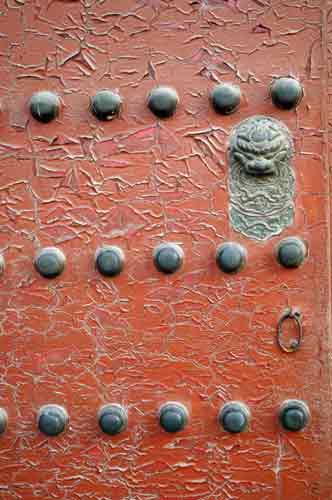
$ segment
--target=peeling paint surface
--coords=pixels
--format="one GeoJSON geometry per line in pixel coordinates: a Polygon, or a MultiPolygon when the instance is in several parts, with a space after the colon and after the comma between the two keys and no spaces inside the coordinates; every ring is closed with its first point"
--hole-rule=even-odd
{"type": "Polygon", "coordinates": [[[332,499],[330,355],[330,218],[329,147],[332,76],[331,2],[316,0],[0,0],[0,246],[7,264],[0,286],[0,404],[9,414],[9,430],[0,437],[0,500],[285,500],[332,499]],[[252,241],[231,230],[228,217],[228,167],[226,155],[229,132],[241,120],[260,113],[280,120],[290,129],[295,145],[293,164],[296,181],[294,224],[267,242],[252,241]],[[273,107],[267,92],[272,78],[290,74],[301,80],[305,95],[297,111],[281,111],[273,107]],[[304,340],[295,354],[283,354],[276,345],[276,324],[286,308],[297,307],[302,313],[304,340]],[[283,400],[302,399],[311,407],[311,424],[301,433],[284,433],[277,424],[277,408],[283,400]],[[252,414],[249,430],[241,435],[226,435],[216,424],[219,407],[231,400],[245,401],[252,414]],[[181,99],[174,117],[159,122],[146,107],[146,95],[157,83],[175,87],[181,99]],[[294,271],[280,268],[272,252],[280,237],[301,236],[310,250],[304,265],[294,271]],[[66,407],[70,420],[67,432],[56,438],[47,438],[37,431],[36,420],[38,409],[49,402],[66,407]],[[249,253],[246,267],[238,275],[223,275],[214,264],[216,247],[229,239],[241,243],[249,253]],[[242,100],[239,111],[226,117],[215,114],[208,100],[208,91],[224,80],[241,86],[242,100]],[[63,103],[57,120],[49,124],[40,124],[30,117],[27,104],[33,92],[46,89],[57,93],[63,103]],[[118,91],[124,103],[120,118],[105,123],[97,121],[89,111],[89,97],[105,87],[118,91]],[[155,416],[161,404],[172,399],[188,406],[190,424],[178,434],[170,435],[160,430],[155,416]],[[100,433],[96,418],[98,408],[105,403],[122,403],[128,410],[128,429],[115,438],[100,433]],[[124,273],[113,279],[102,278],[94,269],[95,250],[103,244],[121,246],[126,258],[124,273]],[[67,257],[64,274],[53,280],[42,279],[33,268],[34,254],[44,246],[58,246],[67,257]],[[184,250],[184,265],[176,274],[165,277],[153,267],[152,253],[155,246],[168,241],[176,243],[184,250]]]}

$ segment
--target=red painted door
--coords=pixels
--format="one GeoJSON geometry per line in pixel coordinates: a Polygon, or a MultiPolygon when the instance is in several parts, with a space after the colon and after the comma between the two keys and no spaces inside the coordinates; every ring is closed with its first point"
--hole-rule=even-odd
{"type": "MultiPolygon", "coordinates": [[[[330,316],[331,287],[329,158],[331,50],[329,5],[321,0],[281,2],[258,0],[92,0],[70,1],[44,0],[2,0],[0,12],[0,130],[0,246],[5,265],[1,278],[1,351],[0,406],[8,413],[7,427],[0,437],[0,498],[6,500],[279,500],[332,499],[331,455],[330,316]],[[239,131],[245,119],[259,115],[267,117],[272,128],[282,126],[295,151],[289,163],[292,172],[291,213],[286,224],[274,233],[257,238],[243,233],[231,218],[233,190],[228,149],[232,137],[239,157],[248,166],[239,131]],[[277,323],[288,308],[299,313],[304,336],[297,350],[286,354],[277,344],[277,323]],[[299,82],[305,94],[298,106],[285,110],[273,105],[269,90],[272,80],[290,76],[299,82]],[[147,107],[147,94],[160,84],[176,89],[179,99],[174,115],[160,119],[147,107]],[[121,112],[111,120],[101,121],[91,113],[90,99],[99,91],[107,88],[122,98],[121,112]],[[300,400],[311,412],[306,426],[297,432],[284,429],[279,420],[280,405],[289,400],[300,400]],[[229,115],[220,114],[211,106],[210,92],[219,83],[233,84],[241,91],[240,105],[229,115]],[[45,124],[31,116],[29,103],[33,93],[50,90],[59,100],[58,116],[45,124]],[[99,428],[97,415],[101,406],[113,403],[121,405],[128,418],[126,430],[110,436],[99,428]],[[124,268],[118,276],[104,277],[95,267],[96,250],[111,245],[122,249],[124,268]],[[275,247],[288,236],[304,242],[306,256],[299,267],[287,268],[277,263],[275,247]],[[33,265],[39,251],[53,246],[65,255],[64,271],[52,279],[42,276],[33,265]],[[216,264],[216,252],[221,244],[233,241],[244,248],[245,264],[235,273],[223,272],[216,264]],[[64,431],[52,437],[39,430],[41,409],[50,404],[60,405],[69,415],[64,431]],[[221,408],[236,400],[250,413],[243,432],[227,432],[217,419],[221,408]],[[181,403],[188,413],[186,426],[178,432],[165,432],[158,419],[160,407],[167,402],[181,403]],[[181,249],[183,261],[177,272],[166,274],[157,269],[153,260],[158,244],[174,243],[181,249]]],[[[256,159],[261,144],[280,139],[268,135],[264,127],[247,132],[255,146],[251,160],[257,168],[269,164],[270,158],[256,159]]],[[[295,319],[282,323],[282,341],[289,342],[298,332],[295,319]]],[[[261,199],[258,193],[242,201],[241,223],[248,224],[247,204],[261,199]]]]}

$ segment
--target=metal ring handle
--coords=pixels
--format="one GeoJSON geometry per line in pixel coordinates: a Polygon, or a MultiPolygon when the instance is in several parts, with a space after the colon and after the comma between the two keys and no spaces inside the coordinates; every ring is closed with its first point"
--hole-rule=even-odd
{"type": "Polygon", "coordinates": [[[278,322],[277,327],[277,343],[281,350],[287,353],[291,353],[298,350],[302,342],[303,335],[301,319],[301,315],[299,311],[295,310],[289,309],[281,316],[278,322]],[[297,340],[292,341],[289,346],[285,345],[282,340],[282,328],[283,322],[288,319],[294,320],[296,322],[297,330],[297,340]]]}

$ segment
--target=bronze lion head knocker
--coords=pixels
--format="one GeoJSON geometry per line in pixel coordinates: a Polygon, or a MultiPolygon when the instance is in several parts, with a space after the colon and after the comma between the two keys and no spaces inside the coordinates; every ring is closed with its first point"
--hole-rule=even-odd
{"type": "Polygon", "coordinates": [[[278,120],[265,116],[254,116],[240,122],[231,132],[228,149],[230,168],[229,188],[230,192],[230,220],[234,229],[252,238],[263,240],[280,233],[282,229],[291,224],[293,220],[294,206],[293,200],[294,192],[294,175],[290,163],[293,152],[293,142],[287,127],[278,120]]]}

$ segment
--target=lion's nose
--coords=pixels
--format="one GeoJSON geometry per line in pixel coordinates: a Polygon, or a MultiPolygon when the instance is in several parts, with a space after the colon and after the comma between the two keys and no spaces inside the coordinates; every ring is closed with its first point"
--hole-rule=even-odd
{"type": "Polygon", "coordinates": [[[269,159],[262,158],[258,158],[248,162],[247,169],[248,167],[248,172],[254,175],[265,175],[273,173],[273,162],[269,159]]]}

